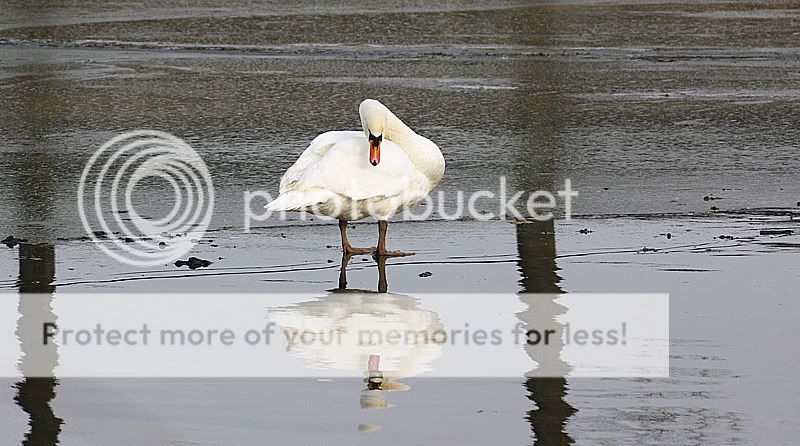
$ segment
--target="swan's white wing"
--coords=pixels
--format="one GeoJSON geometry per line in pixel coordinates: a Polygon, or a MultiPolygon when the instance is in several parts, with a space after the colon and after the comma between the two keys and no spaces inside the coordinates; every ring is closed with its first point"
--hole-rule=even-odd
{"type": "MultiPolygon", "coordinates": [[[[347,202],[341,203],[342,199],[358,202],[366,200],[376,205],[367,212],[390,215],[402,206],[413,205],[425,197],[431,186],[428,178],[416,169],[404,150],[390,141],[384,140],[381,146],[381,161],[376,167],[369,164],[369,142],[362,132],[337,131],[325,133],[317,137],[282,177],[279,196],[267,205],[267,209],[274,211],[297,211],[307,209],[317,204],[336,203],[330,213],[322,213],[332,217],[340,217],[339,211],[342,204],[351,209],[347,202]]],[[[349,219],[364,218],[359,214],[348,214],[349,219]]]]}
{"type": "Polygon", "coordinates": [[[319,159],[309,162],[287,185],[287,190],[300,190],[308,192],[319,190],[335,193],[355,200],[406,195],[404,201],[413,200],[417,195],[424,196],[428,189],[428,179],[417,170],[400,147],[385,139],[381,145],[381,161],[376,167],[369,164],[368,141],[362,133],[354,132],[357,136],[338,139],[319,159]]]}
{"type": "Polygon", "coordinates": [[[296,184],[302,179],[305,169],[312,163],[319,161],[328,151],[332,147],[338,142],[349,139],[356,138],[364,133],[356,131],[330,131],[319,135],[311,142],[309,146],[285,173],[281,180],[279,191],[281,193],[287,192],[294,189],[296,184]]]}

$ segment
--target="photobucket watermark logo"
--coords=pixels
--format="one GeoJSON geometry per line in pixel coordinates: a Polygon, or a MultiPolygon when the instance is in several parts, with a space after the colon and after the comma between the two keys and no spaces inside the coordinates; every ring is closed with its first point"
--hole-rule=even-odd
{"type": "MultiPolygon", "coordinates": [[[[245,191],[244,196],[244,228],[247,233],[256,222],[265,221],[276,216],[279,220],[293,219],[306,220],[313,216],[347,220],[357,220],[368,217],[383,219],[395,214],[402,220],[475,220],[479,221],[498,220],[528,220],[545,221],[560,217],[570,221],[572,216],[573,201],[580,193],[572,187],[571,179],[565,179],[562,188],[554,192],[546,190],[528,191],[511,190],[506,177],[500,176],[497,190],[480,189],[468,192],[461,190],[447,192],[442,190],[423,196],[401,193],[396,195],[365,198],[355,198],[359,193],[328,193],[320,200],[301,205],[288,211],[281,209],[284,203],[303,203],[311,194],[288,192],[277,197],[278,209],[263,206],[277,198],[266,191],[245,191]]],[[[352,191],[360,190],[354,181],[352,191]]]]}
{"type": "Polygon", "coordinates": [[[119,261],[138,266],[153,266],[176,260],[190,251],[208,228],[214,208],[214,190],[212,180],[205,163],[196,151],[181,139],[164,132],[148,130],[140,130],[122,134],[103,144],[92,156],[83,170],[78,189],[78,209],[82,223],[88,234],[106,254],[119,261]],[[172,207],[165,215],[155,218],[137,212],[135,207],[137,186],[164,189],[165,203],[169,203],[169,188],[172,193],[172,207]]]}

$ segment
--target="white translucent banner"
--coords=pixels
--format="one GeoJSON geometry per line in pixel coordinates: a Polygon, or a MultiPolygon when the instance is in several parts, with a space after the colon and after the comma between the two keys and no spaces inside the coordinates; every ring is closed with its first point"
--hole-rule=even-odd
{"type": "Polygon", "coordinates": [[[295,294],[35,294],[3,295],[0,322],[0,376],[115,377],[375,377],[394,379],[416,376],[437,377],[515,377],[526,376],[619,377],[666,377],[669,372],[669,299],[667,294],[435,294],[411,295],[352,292],[332,292],[322,296],[295,294]]]}

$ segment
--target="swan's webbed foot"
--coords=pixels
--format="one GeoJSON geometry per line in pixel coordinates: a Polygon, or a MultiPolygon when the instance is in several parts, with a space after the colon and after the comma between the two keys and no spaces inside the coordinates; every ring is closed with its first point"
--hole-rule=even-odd
{"type": "Polygon", "coordinates": [[[363,248],[353,247],[348,245],[342,247],[343,254],[348,255],[371,254],[376,252],[376,247],[369,247],[363,248]]]}
{"type": "Polygon", "coordinates": [[[339,220],[339,225],[342,243],[342,251],[344,255],[348,255],[371,254],[376,251],[376,247],[359,248],[351,246],[347,238],[346,232],[347,226],[347,221],[343,220],[339,220]]]}
{"type": "Polygon", "coordinates": [[[391,251],[386,249],[386,234],[388,227],[388,221],[384,220],[378,220],[379,238],[377,248],[373,255],[376,259],[382,257],[399,257],[413,255],[413,253],[409,253],[398,251],[391,251]]]}
{"type": "Polygon", "coordinates": [[[416,253],[397,251],[393,251],[383,249],[385,250],[376,250],[373,254],[374,257],[401,257],[414,255],[416,253]]]}

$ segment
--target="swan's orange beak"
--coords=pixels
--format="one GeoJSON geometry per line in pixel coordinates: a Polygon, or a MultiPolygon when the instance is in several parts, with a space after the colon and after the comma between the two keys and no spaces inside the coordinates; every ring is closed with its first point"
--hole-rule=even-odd
{"type": "Polygon", "coordinates": [[[369,159],[370,163],[374,166],[377,166],[380,161],[380,142],[371,140],[370,142],[369,159]]]}
{"type": "Polygon", "coordinates": [[[380,146],[382,139],[382,135],[377,137],[376,137],[370,133],[369,138],[369,161],[373,166],[377,166],[380,161],[380,146]]]}

